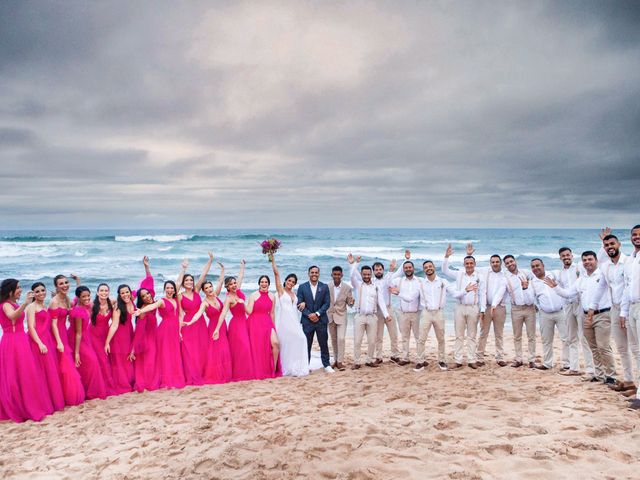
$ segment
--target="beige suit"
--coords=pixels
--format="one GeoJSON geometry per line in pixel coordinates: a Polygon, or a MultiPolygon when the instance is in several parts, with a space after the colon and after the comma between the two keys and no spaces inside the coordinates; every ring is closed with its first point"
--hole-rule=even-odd
{"type": "Polygon", "coordinates": [[[347,306],[353,304],[354,300],[351,286],[342,281],[338,296],[335,299],[334,285],[331,281],[328,285],[330,293],[330,306],[327,312],[329,323],[328,325],[331,338],[334,362],[342,363],[344,359],[345,347],[345,341],[348,319],[347,310],[347,306]]]}

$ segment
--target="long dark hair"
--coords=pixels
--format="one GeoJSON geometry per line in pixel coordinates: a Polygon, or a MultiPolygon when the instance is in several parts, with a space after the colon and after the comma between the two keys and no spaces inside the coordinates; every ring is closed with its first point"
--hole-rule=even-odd
{"type": "Polygon", "coordinates": [[[33,291],[37,288],[41,286],[46,289],[46,285],[45,287],[44,283],[39,281],[40,282],[36,282],[31,285],[31,290],[33,291]]]}
{"type": "Polygon", "coordinates": [[[148,289],[142,288],[137,291],[136,304],[137,308],[139,309],[146,305],[143,301],[142,298],[142,293],[145,292],[150,293],[148,289]]]}
{"type": "Polygon", "coordinates": [[[165,280],[163,287],[163,292],[166,288],[167,284],[169,284],[173,286],[174,288],[174,294],[172,298],[175,299],[177,298],[178,290],[176,284],[173,280],[167,280],[166,282],[165,280]]]}
{"type": "Polygon", "coordinates": [[[265,278],[267,281],[268,285],[270,285],[270,278],[266,275],[261,275],[258,280],[258,286],[259,286],[262,279],[265,278]]]}
{"type": "Polygon", "coordinates": [[[297,284],[298,280],[297,275],[293,273],[291,273],[287,275],[283,283],[283,286],[286,286],[286,283],[288,279],[293,278],[296,284],[297,284]]]}
{"type": "Polygon", "coordinates": [[[18,280],[13,278],[9,278],[2,281],[0,285],[0,302],[4,302],[8,300],[14,293],[17,289],[19,284],[18,280]]]}
{"type": "Polygon", "coordinates": [[[125,325],[127,317],[128,312],[127,305],[121,297],[120,291],[124,288],[127,288],[131,294],[131,288],[126,284],[122,284],[118,286],[117,293],[117,307],[120,312],[119,324],[125,325]]]}
{"type": "MultiPolygon", "coordinates": [[[[190,278],[195,282],[193,275],[187,273],[187,274],[184,275],[182,280],[181,287],[184,287],[185,280],[189,277],[190,278]]],[[[195,284],[194,287],[195,289],[195,284]]]]}
{"type": "MultiPolygon", "coordinates": [[[[103,286],[110,287],[105,283],[100,283],[96,289],[96,293],[93,304],[91,314],[91,321],[92,325],[96,325],[96,320],[101,308],[100,304],[100,300],[98,294],[99,289],[103,286]]],[[[113,313],[113,307],[111,302],[109,298],[107,298],[107,303],[109,312],[113,313]]]]}

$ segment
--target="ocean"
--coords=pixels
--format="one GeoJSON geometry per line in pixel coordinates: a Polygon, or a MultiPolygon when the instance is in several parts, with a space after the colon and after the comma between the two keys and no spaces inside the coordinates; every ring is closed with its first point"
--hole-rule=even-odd
{"type": "MultiPolygon", "coordinates": [[[[197,278],[208,257],[209,249],[225,265],[226,275],[237,275],[240,259],[246,259],[246,271],[243,289],[246,293],[256,290],[258,277],[263,274],[272,275],[270,265],[261,251],[260,242],[273,236],[283,242],[277,258],[281,274],[296,273],[300,281],[307,280],[307,268],[312,265],[320,266],[321,281],[329,283],[332,266],[343,266],[347,282],[349,273],[346,257],[349,252],[363,257],[363,265],[381,261],[387,266],[391,259],[403,259],[405,249],[409,249],[421,277],[421,262],[427,259],[435,261],[439,271],[447,244],[451,243],[455,250],[451,263],[458,266],[465,254],[465,243],[472,241],[476,248],[475,256],[480,266],[487,265],[491,254],[514,254],[520,268],[526,268],[533,257],[542,257],[548,270],[560,268],[557,252],[561,246],[570,246],[577,261],[583,250],[598,250],[601,244],[597,229],[455,229],[445,228],[423,229],[358,229],[329,228],[325,229],[271,229],[115,230],[46,230],[0,231],[0,278],[16,277],[27,289],[34,281],[42,281],[52,289],[52,278],[58,274],[77,274],[93,293],[98,283],[109,283],[113,296],[119,284],[126,283],[135,288],[144,274],[142,256],[149,255],[152,271],[157,283],[176,278],[183,257],[190,260],[189,272],[197,278]]],[[[623,251],[630,252],[629,232],[615,231],[623,243],[623,251]]],[[[451,323],[453,303],[450,299],[447,308],[447,323],[451,323]]],[[[215,264],[208,277],[214,280],[218,278],[219,268],[215,264]]]]}

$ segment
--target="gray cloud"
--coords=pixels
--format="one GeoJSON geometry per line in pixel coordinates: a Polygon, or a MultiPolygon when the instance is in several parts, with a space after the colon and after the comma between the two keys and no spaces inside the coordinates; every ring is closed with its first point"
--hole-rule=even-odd
{"type": "Polygon", "coordinates": [[[635,2],[467,2],[452,3],[342,2],[192,2],[177,9],[172,2],[88,4],[84,2],[3,2],[0,6],[0,97],[0,198],[3,204],[0,223],[14,226],[157,227],[204,226],[586,226],[637,223],[640,137],[640,9],[635,2]]]}

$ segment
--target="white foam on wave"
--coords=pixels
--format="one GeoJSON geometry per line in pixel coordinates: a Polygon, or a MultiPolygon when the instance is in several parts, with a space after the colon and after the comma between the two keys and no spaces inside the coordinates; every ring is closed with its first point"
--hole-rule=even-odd
{"type": "Polygon", "coordinates": [[[548,258],[558,258],[558,256],[557,252],[546,253],[532,252],[525,252],[518,255],[517,256],[529,257],[548,258]]]}
{"type": "Polygon", "coordinates": [[[53,257],[61,255],[61,252],[55,247],[40,243],[37,244],[33,243],[9,243],[2,242],[0,245],[0,255],[5,258],[10,257],[32,256],[49,257],[53,257]]]}
{"type": "Polygon", "coordinates": [[[385,258],[388,256],[395,259],[399,255],[403,254],[404,250],[400,248],[370,247],[358,246],[340,246],[338,247],[314,247],[298,248],[286,253],[288,255],[306,257],[331,256],[332,257],[345,257],[350,253],[357,255],[365,255],[369,257],[376,257],[385,258]]]}
{"type": "Polygon", "coordinates": [[[174,247],[172,246],[167,246],[163,247],[159,247],[158,250],[159,251],[168,251],[172,249],[174,247]]]}
{"type": "Polygon", "coordinates": [[[144,241],[167,242],[185,241],[194,237],[194,235],[139,235],[123,236],[119,235],[115,237],[115,242],[137,242],[144,241]]]}
{"type": "Polygon", "coordinates": [[[442,244],[446,245],[449,244],[463,244],[465,245],[469,243],[478,243],[481,241],[476,239],[460,240],[453,240],[449,239],[439,240],[427,240],[418,239],[414,240],[408,240],[404,243],[411,244],[427,244],[431,245],[442,244]]]}

